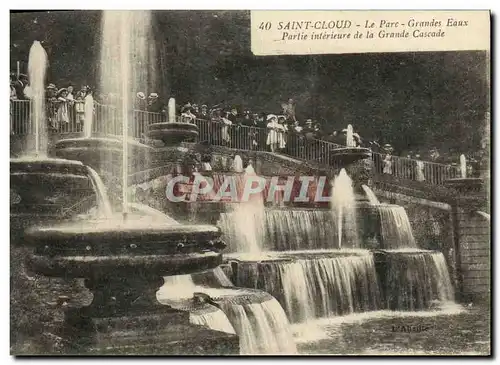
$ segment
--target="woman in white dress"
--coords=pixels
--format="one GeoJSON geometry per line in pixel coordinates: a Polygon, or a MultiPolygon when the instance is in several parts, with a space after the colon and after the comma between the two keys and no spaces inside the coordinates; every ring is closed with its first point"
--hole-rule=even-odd
{"type": "Polygon", "coordinates": [[[416,160],[416,180],[419,181],[425,181],[424,166],[423,160],[422,162],[420,159],[420,155],[418,154],[415,156],[416,160]]]}
{"type": "Polygon", "coordinates": [[[288,126],[286,124],[286,118],[283,116],[279,116],[278,119],[278,135],[279,149],[283,151],[286,147],[286,139],[288,130],[288,126]]]}
{"type": "Polygon", "coordinates": [[[225,145],[230,145],[231,139],[230,132],[229,134],[229,129],[232,125],[232,121],[226,117],[223,117],[222,120],[222,125],[223,123],[222,130],[222,139],[225,145]]]}
{"type": "Polygon", "coordinates": [[[387,154],[385,157],[383,164],[383,173],[386,174],[392,174],[392,158],[390,154],[387,154]]]}
{"type": "Polygon", "coordinates": [[[68,92],[66,88],[63,88],[58,91],[57,96],[57,100],[58,104],[56,118],[57,122],[60,127],[64,128],[65,131],[67,131],[66,129],[69,123],[68,106],[68,101],[66,98],[68,92]]]}
{"type": "Polygon", "coordinates": [[[269,146],[272,152],[275,152],[278,146],[279,142],[279,134],[278,132],[280,128],[280,126],[278,123],[278,118],[273,114],[269,114],[267,117],[267,126],[268,132],[266,144],[269,146]]]}

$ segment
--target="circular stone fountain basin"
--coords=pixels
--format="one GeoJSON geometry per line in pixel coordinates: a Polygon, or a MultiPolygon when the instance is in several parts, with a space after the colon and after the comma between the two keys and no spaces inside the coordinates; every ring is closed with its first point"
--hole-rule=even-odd
{"type": "Polygon", "coordinates": [[[152,139],[162,140],[166,144],[194,141],[199,134],[199,129],[197,125],[190,123],[168,122],[163,123],[155,123],[148,126],[147,136],[152,139]]]}
{"type": "Polygon", "coordinates": [[[24,237],[25,242],[34,248],[34,253],[28,259],[28,264],[32,270],[47,276],[92,277],[104,275],[118,276],[124,274],[129,275],[135,272],[148,272],[161,276],[185,274],[217,267],[222,261],[222,255],[219,251],[226,246],[219,238],[219,229],[213,226],[200,226],[181,225],[167,226],[156,223],[146,224],[141,220],[135,226],[133,219],[125,223],[106,219],[95,221],[81,222],[56,226],[28,229],[24,237]]]}
{"type": "Polygon", "coordinates": [[[357,147],[347,147],[343,148],[334,149],[329,151],[330,163],[337,163],[341,166],[345,166],[353,163],[359,160],[365,159],[371,157],[371,150],[367,148],[357,147]]]}
{"type": "Polygon", "coordinates": [[[10,174],[25,173],[61,173],[81,175],[88,175],[88,168],[79,161],[70,160],[59,158],[40,158],[26,157],[24,158],[14,158],[10,159],[10,174]]]}
{"type": "MultiPolygon", "coordinates": [[[[82,161],[85,165],[94,166],[96,161],[102,161],[102,156],[109,156],[112,160],[116,160],[117,166],[121,166],[121,155],[123,151],[123,142],[120,138],[98,137],[93,137],[89,138],[76,138],[59,140],[54,147],[55,155],[58,157],[73,160],[82,161]]],[[[132,139],[128,139],[127,142],[129,155],[131,160],[144,162],[148,154],[154,150],[153,147],[140,143],[132,139]]]]}

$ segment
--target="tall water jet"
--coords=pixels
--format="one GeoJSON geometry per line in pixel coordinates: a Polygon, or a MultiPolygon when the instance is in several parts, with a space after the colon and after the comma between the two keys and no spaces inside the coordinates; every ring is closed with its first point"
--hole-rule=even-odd
{"type": "MultiPolygon", "coordinates": [[[[112,10],[103,12],[102,26],[101,63],[101,89],[104,93],[117,95],[117,111],[111,119],[105,121],[113,133],[122,137],[122,146],[121,177],[115,176],[116,181],[121,181],[121,190],[122,209],[124,216],[127,215],[129,198],[127,188],[128,184],[129,148],[129,130],[134,119],[132,112],[132,96],[137,89],[146,89],[148,80],[148,47],[151,43],[151,16],[150,11],[117,11],[112,10]]],[[[102,159],[105,164],[114,164],[109,154],[104,153],[102,159]]]]}
{"type": "Polygon", "coordinates": [[[467,165],[466,158],[464,154],[461,154],[460,157],[460,166],[461,178],[467,178],[467,165]]]}
{"type": "Polygon", "coordinates": [[[359,247],[359,236],[357,227],[355,197],[352,181],[343,168],[334,180],[332,188],[331,206],[333,218],[337,223],[338,237],[338,249],[342,248],[343,242],[343,237],[345,237],[350,247],[359,247]]]}
{"type": "Polygon", "coordinates": [[[29,53],[28,69],[28,73],[31,91],[31,122],[34,127],[34,136],[30,138],[33,141],[28,140],[27,155],[34,155],[37,157],[45,157],[47,154],[47,130],[45,114],[45,78],[47,66],[47,54],[39,41],[34,41],[29,53]]]}

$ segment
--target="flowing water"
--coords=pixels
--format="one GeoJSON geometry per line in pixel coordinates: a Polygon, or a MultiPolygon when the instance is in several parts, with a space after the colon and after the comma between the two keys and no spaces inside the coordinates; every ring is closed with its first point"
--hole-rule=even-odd
{"type": "Polygon", "coordinates": [[[461,154],[460,157],[460,166],[461,178],[467,178],[467,162],[466,158],[464,154],[461,154]]]}
{"type": "Polygon", "coordinates": [[[226,314],[221,310],[217,308],[217,310],[213,310],[211,307],[210,310],[197,310],[190,313],[190,322],[193,324],[201,325],[211,329],[223,332],[229,333],[236,334],[235,330],[233,326],[229,320],[226,314]]]}
{"type": "Polygon", "coordinates": [[[48,139],[47,134],[47,122],[45,112],[45,81],[47,66],[47,54],[39,41],[34,41],[29,53],[28,68],[28,72],[31,103],[31,116],[31,123],[34,128],[34,136],[28,136],[26,154],[30,156],[43,158],[47,156],[48,139]]]}
{"type": "Polygon", "coordinates": [[[243,166],[243,162],[240,156],[238,155],[236,155],[233,162],[232,167],[232,171],[239,173],[244,171],[243,166]]]}
{"type": "Polygon", "coordinates": [[[93,120],[94,106],[94,102],[92,94],[89,94],[85,97],[84,102],[84,124],[83,129],[84,137],[87,138],[91,138],[92,136],[93,120]]]}
{"type": "Polygon", "coordinates": [[[275,260],[256,262],[238,262],[235,285],[261,289],[276,297],[283,306],[291,322],[304,322],[315,318],[378,309],[380,304],[379,290],[373,255],[366,252],[354,255],[350,252],[344,256],[327,257],[333,253],[316,254],[317,258],[302,258],[298,256],[292,260],[275,260]]]}
{"type": "Polygon", "coordinates": [[[260,303],[234,304],[225,302],[220,305],[233,324],[240,339],[240,353],[246,355],[273,354],[296,354],[297,350],[291,329],[287,318],[280,304],[274,297],[260,303]]]}
{"type": "Polygon", "coordinates": [[[247,197],[242,193],[257,185],[257,181],[255,181],[256,175],[251,165],[249,165],[242,176],[237,183],[238,196],[241,202],[235,202],[226,204],[226,208],[231,211],[230,213],[222,214],[220,224],[228,235],[232,237],[229,252],[256,253],[262,252],[265,240],[265,224],[266,215],[263,198],[261,194],[252,194],[247,197]]]}
{"type": "Polygon", "coordinates": [[[349,244],[349,247],[360,247],[360,244],[358,232],[356,212],[356,199],[353,188],[352,181],[343,168],[334,180],[332,189],[331,206],[333,216],[333,220],[337,222],[337,227],[338,249],[342,248],[343,240],[344,235],[349,244]]]}
{"type": "Polygon", "coordinates": [[[102,180],[95,170],[88,166],[87,168],[93,180],[93,182],[96,186],[95,187],[96,192],[101,195],[101,200],[100,198],[101,205],[99,208],[101,212],[104,217],[111,217],[113,212],[109,198],[107,194],[106,188],[102,180]]]}
{"type": "Polygon", "coordinates": [[[402,206],[381,204],[383,205],[375,206],[380,216],[381,238],[381,248],[388,249],[413,248],[417,248],[417,246],[406,210],[402,206]]]}
{"type": "MultiPolygon", "coordinates": [[[[250,219],[262,217],[262,225],[258,225],[258,229],[263,229],[261,241],[256,243],[262,250],[268,249],[280,251],[312,249],[329,249],[338,247],[338,222],[332,218],[332,214],[329,210],[309,209],[267,209],[257,210],[256,214],[251,215],[250,219]]],[[[234,217],[234,212],[222,213],[218,225],[221,229],[228,245],[227,252],[250,252],[242,239],[241,231],[247,232],[251,237],[255,234],[247,230],[249,219],[248,215],[249,210],[241,209],[238,216],[234,217]]],[[[343,248],[359,247],[358,234],[343,234],[343,248]]],[[[258,218],[253,222],[259,222],[258,218]]]]}
{"type": "Polygon", "coordinates": [[[380,203],[380,202],[371,188],[364,184],[363,183],[362,188],[365,193],[368,200],[371,205],[379,205],[380,203]]]}
{"type": "MultiPolygon", "coordinates": [[[[292,354],[296,352],[296,348],[286,315],[278,302],[266,293],[243,291],[240,296],[241,289],[235,288],[212,288],[196,284],[192,274],[164,277],[165,283],[157,294],[160,301],[165,301],[175,307],[175,302],[181,300],[189,300],[196,291],[209,295],[222,311],[208,310],[193,310],[190,314],[190,321],[195,324],[201,324],[213,329],[231,333],[236,332],[240,339],[240,354],[292,354]]],[[[214,274],[226,283],[230,283],[223,271],[214,274]]]]}
{"type": "MultiPolygon", "coordinates": [[[[147,86],[150,67],[153,63],[149,56],[152,45],[151,22],[151,11],[136,11],[108,10],[103,12],[102,25],[101,58],[101,71],[100,90],[107,95],[114,95],[116,100],[117,113],[114,113],[106,122],[106,133],[121,136],[123,145],[122,153],[121,176],[122,210],[125,215],[128,210],[128,169],[129,159],[128,142],[130,132],[134,130],[135,122],[132,111],[136,93],[140,90],[144,90],[147,86]]],[[[101,157],[101,162],[105,166],[113,163],[111,153],[104,153],[101,157]]]]}
{"type": "Polygon", "coordinates": [[[381,275],[382,286],[385,292],[384,308],[396,310],[408,310],[412,311],[428,309],[440,303],[452,302],[454,299],[454,291],[451,282],[446,262],[443,254],[439,252],[418,250],[393,250],[384,252],[384,258],[382,262],[383,267],[380,271],[381,275]]]}

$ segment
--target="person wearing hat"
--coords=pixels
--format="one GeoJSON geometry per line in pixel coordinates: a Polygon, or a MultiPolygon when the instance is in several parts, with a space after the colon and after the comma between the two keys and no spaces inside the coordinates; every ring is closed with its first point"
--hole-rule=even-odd
{"type": "Polygon", "coordinates": [[[227,118],[227,114],[226,113],[226,117],[222,117],[221,122],[222,120],[222,127],[221,132],[222,140],[223,144],[228,145],[232,144],[231,143],[231,139],[230,135],[229,130],[233,123],[231,119],[227,118]]]}
{"type": "Polygon", "coordinates": [[[200,113],[198,117],[201,119],[205,120],[209,120],[210,119],[208,111],[208,106],[206,104],[202,104],[201,107],[200,113]]]}
{"type": "Polygon", "coordinates": [[[277,116],[273,114],[269,114],[266,119],[267,121],[267,128],[268,132],[266,144],[271,147],[270,148],[271,152],[275,152],[277,149],[279,145],[279,132],[277,132],[281,129],[278,120],[277,116]]]}
{"type": "Polygon", "coordinates": [[[29,94],[30,92],[28,76],[24,74],[20,74],[18,78],[14,83],[14,87],[16,91],[17,98],[20,100],[29,100],[30,96],[29,94]]]}
{"type": "Polygon", "coordinates": [[[145,111],[147,106],[145,93],[141,91],[139,92],[137,92],[135,100],[135,108],[136,110],[145,111]]]}
{"type": "Polygon", "coordinates": [[[197,104],[193,104],[192,107],[192,112],[195,116],[197,119],[199,112],[199,108],[197,104]]]}
{"type": "Polygon", "coordinates": [[[181,120],[185,123],[193,123],[196,118],[196,117],[192,112],[192,105],[189,103],[188,103],[182,108],[181,120]]]}
{"type": "Polygon", "coordinates": [[[278,115],[278,131],[277,129],[278,135],[278,146],[280,150],[284,150],[286,147],[286,141],[287,133],[288,129],[286,123],[286,118],[284,115],[280,115],[279,117],[278,115]]]}
{"type": "Polygon", "coordinates": [[[67,88],[68,93],[66,99],[70,101],[71,102],[75,101],[74,100],[74,96],[73,93],[74,89],[72,85],[70,84],[67,88]]]}
{"type": "Polygon", "coordinates": [[[66,128],[65,126],[69,124],[68,106],[68,102],[67,98],[68,92],[67,88],[62,88],[58,90],[56,95],[57,99],[56,125],[55,127],[61,127],[66,128]]]}
{"type": "Polygon", "coordinates": [[[160,102],[159,101],[158,94],[156,93],[150,93],[150,94],[148,97],[148,101],[147,110],[150,112],[156,113],[160,113],[161,112],[163,108],[160,102]]]}

